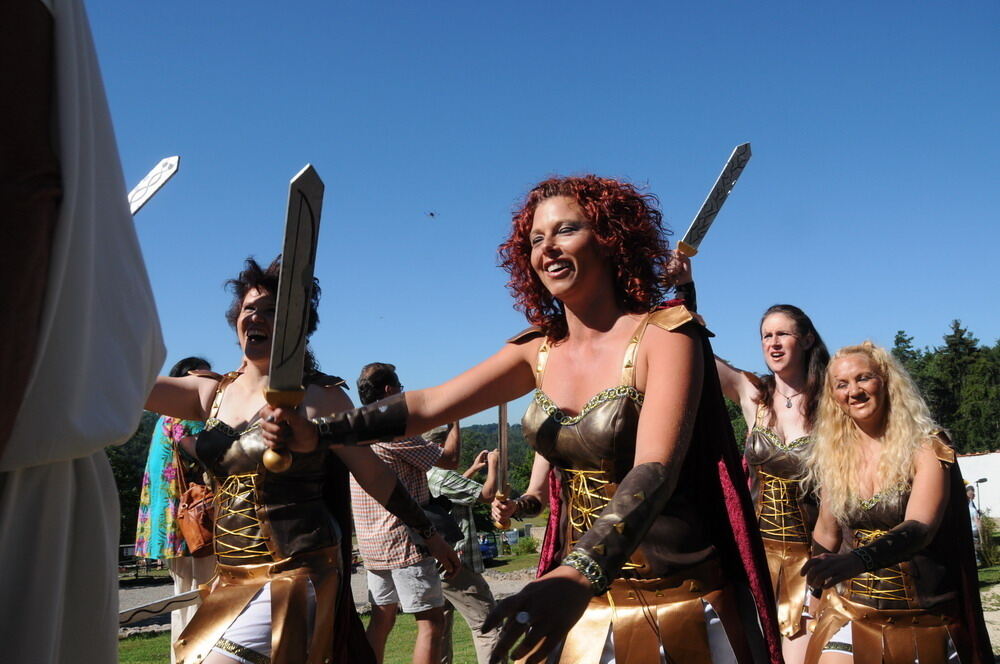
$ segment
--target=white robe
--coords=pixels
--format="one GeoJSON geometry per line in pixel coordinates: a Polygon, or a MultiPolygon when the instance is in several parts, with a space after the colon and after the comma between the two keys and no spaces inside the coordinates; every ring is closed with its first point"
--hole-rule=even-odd
{"type": "Polygon", "coordinates": [[[62,175],[63,197],[56,227],[34,368],[9,440],[0,459],[0,623],[5,637],[0,645],[4,660],[39,663],[86,662],[94,664],[117,661],[117,561],[119,518],[117,492],[103,446],[123,442],[135,431],[145,399],[166,355],[153,298],[126,199],[126,192],[107,102],[85,10],[81,0],[41,0],[53,15],[56,83],[54,129],[62,175]]]}

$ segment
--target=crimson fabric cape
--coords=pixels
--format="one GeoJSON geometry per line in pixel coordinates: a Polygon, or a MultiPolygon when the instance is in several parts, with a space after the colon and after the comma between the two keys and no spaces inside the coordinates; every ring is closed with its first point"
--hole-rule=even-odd
{"type": "MultiPolygon", "coordinates": [[[[993,664],[994,657],[982,610],[968,502],[960,469],[957,462],[950,467],[950,489],[946,514],[933,541],[928,548],[936,553],[935,559],[955,561],[948,568],[951,586],[957,589],[958,615],[954,616],[960,626],[952,634],[959,652],[972,652],[972,664],[993,664]]],[[[941,433],[947,444],[953,445],[947,436],[941,433]]]]}
{"type": "MultiPolygon", "coordinates": [[[[686,463],[698,476],[698,504],[702,506],[704,525],[712,543],[716,548],[725,573],[735,587],[749,587],[761,629],[748,624],[745,631],[756,658],[776,664],[782,663],[781,645],[774,598],[764,551],[742,463],[724,402],[713,354],[707,333],[702,335],[704,366],[703,387],[686,463]],[[763,643],[754,642],[754,635],[763,632],[763,643]]],[[[549,480],[550,513],[537,573],[540,577],[560,564],[559,552],[563,549],[559,524],[562,510],[561,495],[562,488],[555,471],[550,471],[549,480]]],[[[663,304],[660,309],[684,304],[679,300],[672,300],[663,304]]]]}

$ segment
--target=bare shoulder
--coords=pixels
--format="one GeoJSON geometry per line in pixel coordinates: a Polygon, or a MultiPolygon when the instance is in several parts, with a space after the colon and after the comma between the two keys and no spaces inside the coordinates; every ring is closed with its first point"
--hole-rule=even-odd
{"type": "Polygon", "coordinates": [[[341,384],[327,385],[312,384],[307,387],[304,404],[307,417],[316,417],[344,411],[353,408],[353,403],[341,384]]]}
{"type": "Polygon", "coordinates": [[[664,355],[696,353],[700,355],[703,330],[697,323],[692,322],[671,329],[650,325],[645,332],[641,345],[641,350],[650,359],[664,355]]]}

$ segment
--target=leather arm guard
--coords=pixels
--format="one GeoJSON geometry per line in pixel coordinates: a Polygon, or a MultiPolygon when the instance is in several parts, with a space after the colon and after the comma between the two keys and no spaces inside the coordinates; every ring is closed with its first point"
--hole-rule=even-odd
{"type": "Polygon", "coordinates": [[[419,535],[425,540],[433,536],[437,531],[423,510],[412,497],[403,484],[397,479],[393,491],[384,505],[386,509],[419,535]]]}
{"type": "Polygon", "coordinates": [[[561,563],[575,568],[590,581],[595,595],[605,592],[613,579],[643,538],[656,517],[661,513],[672,493],[672,489],[667,466],[657,462],[648,462],[634,467],[620,483],[613,497],[594,524],[579,540],[571,553],[561,563]]]}
{"type": "Polygon", "coordinates": [[[355,444],[366,441],[389,440],[405,435],[408,412],[404,394],[400,393],[362,407],[325,417],[314,418],[310,420],[316,425],[321,445],[348,444],[355,444]]]}
{"type": "Polygon", "coordinates": [[[542,508],[542,504],[536,497],[529,495],[524,495],[514,500],[516,507],[512,517],[517,518],[534,517],[541,513],[542,508]]]}
{"type": "Polygon", "coordinates": [[[867,572],[889,567],[908,559],[927,546],[931,529],[926,524],[913,520],[907,520],[896,526],[867,545],[853,550],[852,553],[862,561],[867,572]]]}
{"type": "Polygon", "coordinates": [[[692,312],[697,312],[697,307],[696,290],[694,282],[692,281],[687,283],[676,285],[674,289],[676,297],[684,300],[686,308],[692,312]]]}

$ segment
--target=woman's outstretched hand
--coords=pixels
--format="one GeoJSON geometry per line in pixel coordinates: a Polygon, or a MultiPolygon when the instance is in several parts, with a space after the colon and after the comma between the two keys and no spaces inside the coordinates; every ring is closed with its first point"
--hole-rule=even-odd
{"type": "Polygon", "coordinates": [[[491,515],[494,523],[509,523],[510,519],[516,511],[517,505],[513,500],[501,500],[494,498],[491,504],[491,515]]]}
{"type": "Polygon", "coordinates": [[[690,259],[675,249],[671,252],[671,256],[665,271],[671,282],[675,286],[693,282],[693,277],[690,259]]]}
{"type": "Polygon", "coordinates": [[[286,448],[294,452],[308,453],[314,451],[318,446],[318,432],[316,425],[303,416],[297,409],[281,408],[274,408],[266,406],[260,410],[261,426],[265,443],[272,448],[286,448]]]}
{"type": "Polygon", "coordinates": [[[806,576],[807,584],[810,588],[826,589],[846,580],[861,575],[865,570],[864,565],[859,557],[851,553],[837,554],[825,553],[812,558],[806,562],[801,571],[802,575],[806,576]]]}
{"type": "Polygon", "coordinates": [[[539,579],[528,584],[518,593],[500,601],[484,622],[480,630],[485,633],[500,625],[499,638],[490,658],[490,664],[499,664],[507,661],[508,653],[511,659],[519,659],[525,657],[528,664],[539,664],[545,661],[546,656],[561,642],[583,614],[593,594],[589,581],[573,568],[561,565],[539,579]],[[514,647],[519,638],[521,643],[514,647]]]}

